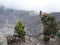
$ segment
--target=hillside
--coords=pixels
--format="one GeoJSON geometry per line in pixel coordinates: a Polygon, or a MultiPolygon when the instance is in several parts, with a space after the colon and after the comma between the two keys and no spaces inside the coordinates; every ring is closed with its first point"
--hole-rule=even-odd
{"type": "MultiPolygon", "coordinates": [[[[43,30],[43,26],[41,22],[41,20],[38,14],[37,14],[33,11],[17,10],[13,9],[12,9],[0,7],[0,26],[1,24],[0,28],[1,30],[0,31],[2,32],[6,30],[7,28],[7,32],[12,32],[8,30],[11,29],[9,30],[13,30],[17,20],[20,20],[18,19],[22,20],[22,21],[26,28],[27,34],[33,36],[31,35],[35,35],[35,36],[40,34],[43,30]],[[2,29],[3,29],[3,30],[2,31],[2,29]]],[[[56,21],[59,22],[60,20],[60,12],[54,12],[49,14],[52,15],[56,17],[56,21]]]]}

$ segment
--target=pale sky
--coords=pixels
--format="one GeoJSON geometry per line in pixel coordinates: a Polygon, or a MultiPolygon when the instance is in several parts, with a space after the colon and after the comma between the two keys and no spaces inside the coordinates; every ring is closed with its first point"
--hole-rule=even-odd
{"type": "Polygon", "coordinates": [[[44,12],[60,12],[60,0],[0,0],[0,5],[4,5],[5,7],[17,9],[22,10],[31,10],[38,11],[42,10],[44,12]]]}

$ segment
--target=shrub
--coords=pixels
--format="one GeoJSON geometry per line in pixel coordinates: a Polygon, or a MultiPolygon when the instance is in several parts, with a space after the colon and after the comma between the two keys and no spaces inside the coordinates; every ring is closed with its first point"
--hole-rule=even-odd
{"type": "Polygon", "coordinates": [[[42,22],[44,26],[44,28],[43,33],[45,37],[44,38],[44,40],[49,40],[51,38],[48,38],[52,35],[55,36],[57,34],[58,30],[57,24],[54,16],[50,16],[49,14],[43,14],[43,16],[41,18],[42,22]],[[49,37],[47,37],[45,36],[49,35],[49,37]]]}
{"type": "Polygon", "coordinates": [[[14,29],[15,29],[14,34],[15,37],[20,37],[18,38],[24,39],[25,37],[25,33],[26,33],[24,29],[26,27],[23,26],[21,21],[17,21],[16,25],[14,29]]]}

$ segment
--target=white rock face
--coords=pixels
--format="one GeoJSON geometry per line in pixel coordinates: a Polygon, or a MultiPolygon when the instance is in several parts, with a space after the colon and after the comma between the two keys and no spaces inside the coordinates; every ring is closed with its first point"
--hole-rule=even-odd
{"type": "Polygon", "coordinates": [[[25,38],[25,42],[20,43],[20,45],[39,45],[40,43],[37,39],[32,37],[26,36],[25,38]]]}
{"type": "Polygon", "coordinates": [[[5,36],[0,32],[0,45],[7,45],[7,40],[5,36]]]}
{"type": "Polygon", "coordinates": [[[14,28],[5,27],[1,29],[0,28],[0,32],[1,32],[5,35],[3,36],[13,35],[14,33],[14,28]]]}

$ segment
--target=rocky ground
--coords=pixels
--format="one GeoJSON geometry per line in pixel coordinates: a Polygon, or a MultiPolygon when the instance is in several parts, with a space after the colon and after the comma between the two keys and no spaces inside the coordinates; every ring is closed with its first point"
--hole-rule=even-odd
{"type": "Polygon", "coordinates": [[[36,38],[31,37],[27,36],[26,35],[25,42],[21,41],[18,41],[7,44],[10,45],[59,45],[59,44],[56,38],[54,38],[50,39],[49,44],[48,42],[44,42],[43,40],[43,36],[38,37],[38,39],[36,38]]]}

